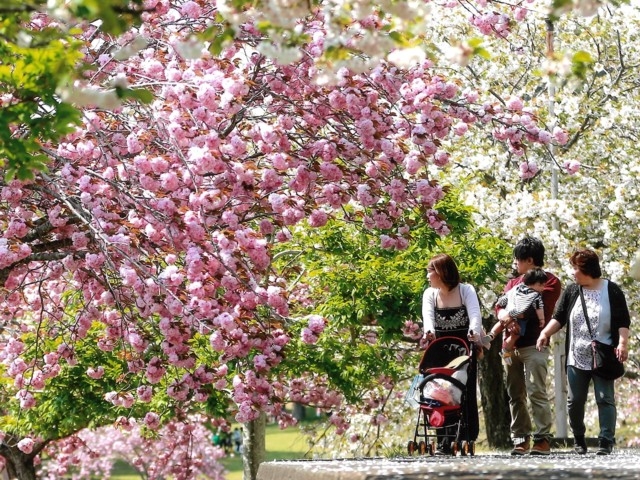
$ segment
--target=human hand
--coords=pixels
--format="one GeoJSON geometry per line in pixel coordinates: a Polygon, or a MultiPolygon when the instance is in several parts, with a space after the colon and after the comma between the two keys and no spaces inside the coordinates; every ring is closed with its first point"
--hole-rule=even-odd
{"type": "Polygon", "coordinates": [[[520,335],[520,326],[518,322],[514,321],[515,319],[511,318],[511,321],[507,324],[505,326],[505,330],[508,334],[513,335],[520,335]]]}
{"type": "Polygon", "coordinates": [[[423,338],[427,340],[427,341],[431,341],[435,339],[435,335],[433,332],[429,331],[423,334],[423,338]]]}
{"type": "Polygon", "coordinates": [[[620,343],[616,349],[616,356],[621,363],[625,362],[628,358],[628,349],[626,345],[627,344],[620,343]]]}
{"type": "Polygon", "coordinates": [[[538,338],[536,343],[536,347],[538,351],[541,351],[546,348],[549,344],[549,338],[545,332],[543,332],[545,331],[541,332],[538,338]]]}

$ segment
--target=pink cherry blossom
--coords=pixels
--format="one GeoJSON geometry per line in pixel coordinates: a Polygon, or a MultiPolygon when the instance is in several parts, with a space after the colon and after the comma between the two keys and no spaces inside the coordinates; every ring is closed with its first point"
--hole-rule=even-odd
{"type": "Polygon", "coordinates": [[[320,210],[314,210],[309,217],[309,226],[314,227],[322,227],[327,223],[328,219],[328,215],[324,211],[320,210]]]}
{"type": "MultiPolygon", "coordinates": [[[[36,401],[32,393],[28,391],[24,390],[20,390],[16,396],[20,402],[20,407],[24,409],[29,409],[35,407],[36,401]]],[[[28,451],[24,453],[29,453],[28,451]]]]}
{"type": "Polygon", "coordinates": [[[154,412],[149,412],[145,415],[144,419],[144,423],[149,429],[154,430],[158,429],[158,428],[160,424],[160,418],[158,414],[154,412]]]}
{"type": "Polygon", "coordinates": [[[92,378],[95,379],[99,379],[103,377],[104,373],[104,367],[100,366],[96,367],[95,369],[91,367],[87,370],[87,375],[92,378]]]}
{"type": "Polygon", "coordinates": [[[581,167],[581,163],[579,161],[575,160],[567,160],[563,163],[563,167],[566,172],[570,175],[574,175],[575,174],[579,171],[581,167]]]}
{"type": "Polygon", "coordinates": [[[567,132],[559,127],[554,127],[553,133],[553,137],[559,145],[564,145],[568,142],[569,138],[569,136],[567,132]]]}
{"type": "Polygon", "coordinates": [[[303,342],[307,344],[315,344],[318,340],[318,338],[316,334],[309,328],[305,327],[302,331],[301,337],[303,342]]]}
{"type": "Polygon", "coordinates": [[[522,179],[526,180],[532,178],[536,175],[539,170],[539,168],[535,162],[528,161],[530,162],[524,162],[520,164],[520,171],[519,175],[522,179]]]}
{"type": "Polygon", "coordinates": [[[34,445],[34,440],[30,438],[24,438],[18,442],[18,448],[24,453],[28,455],[32,452],[34,445]]]}

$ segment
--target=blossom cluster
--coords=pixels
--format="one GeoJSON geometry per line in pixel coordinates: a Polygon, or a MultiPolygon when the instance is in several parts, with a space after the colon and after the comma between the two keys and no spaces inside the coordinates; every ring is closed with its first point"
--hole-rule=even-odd
{"type": "Polygon", "coordinates": [[[83,430],[72,436],[52,443],[46,449],[48,461],[42,465],[41,479],[57,479],[62,477],[77,478],[88,478],[89,476],[110,477],[115,462],[121,460],[132,466],[143,476],[150,479],[173,478],[186,480],[201,476],[212,479],[224,479],[224,470],[219,460],[226,454],[221,447],[214,446],[211,442],[211,432],[206,426],[203,418],[193,417],[180,422],[172,421],[159,429],[157,438],[148,437],[141,426],[135,423],[127,425],[123,428],[113,427],[105,427],[95,430],[83,430]]]}

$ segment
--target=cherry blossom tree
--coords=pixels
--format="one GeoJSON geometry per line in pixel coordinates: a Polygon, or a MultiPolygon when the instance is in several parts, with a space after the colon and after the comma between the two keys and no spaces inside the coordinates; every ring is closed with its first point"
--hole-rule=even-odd
{"type": "Polygon", "coordinates": [[[197,478],[218,479],[224,478],[223,468],[218,460],[226,455],[222,448],[213,446],[210,439],[211,433],[204,425],[205,419],[193,417],[182,421],[172,420],[157,430],[157,436],[150,436],[144,432],[145,427],[135,424],[105,427],[95,430],[82,430],[76,435],[66,438],[47,447],[46,455],[52,460],[43,465],[41,478],[54,480],[62,477],[76,479],[95,477],[109,478],[116,460],[123,461],[134,467],[140,474],[141,478],[151,480],[156,479],[171,478],[188,480],[197,478]]]}
{"type": "MultiPolygon", "coordinates": [[[[512,155],[491,138],[469,132],[474,141],[450,155],[452,168],[444,173],[450,182],[459,177],[469,183],[467,202],[479,206],[480,225],[491,225],[505,238],[516,239],[528,230],[546,239],[549,249],[548,260],[557,271],[568,276],[566,257],[577,244],[593,246],[602,253],[606,272],[628,289],[632,300],[637,286],[627,273],[638,247],[631,232],[638,209],[636,199],[637,181],[632,172],[636,171],[637,128],[629,119],[634,116],[638,51],[633,27],[638,15],[637,7],[622,7],[618,9],[602,9],[592,17],[567,16],[554,24],[554,51],[550,51],[547,44],[549,32],[542,15],[532,15],[511,32],[509,51],[499,55],[496,49],[491,62],[474,62],[450,75],[462,81],[475,81],[493,85],[496,93],[510,91],[538,106],[537,114],[548,124],[563,125],[569,139],[562,147],[529,149],[524,158],[512,155]],[[573,65],[564,49],[570,46],[571,50],[579,50],[590,57],[584,78],[566,77],[573,65]],[[512,171],[519,168],[522,182],[514,182],[512,171]],[[559,179],[556,195],[552,190],[554,172],[559,179]]],[[[443,22],[441,34],[446,37],[449,23],[443,22]]]]}
{"type": "MultiPolygon", "coordinates": [[[[188,44],[190,36],[207,30],[217,8],[212,2],[147,2],[140,27],[114,38],[102,33],[98,25],[88,25],[77,38],[85,43],[84,62],[98,66],[71,89],[57,89],[61,98],[83,105],[82,125],[62,141],[42,145],[50,160],[47,171],[30,180],[12,180],[1,186],[3,235],[0,257],[3,323],[2,375],[7,378],[3,448],[31,456],[40,452],[51,441],[88,427],[140,418],[171,418],[178,411],[230,409],[238,422],[251,422],[265,411],[287,424],[293,420],[281,407],[291,398],[293,387],[276,373],[301,366],[287,360],[293,336],[300,334],[303,344],[315,343],[331,318],[298,318],[295,307],[306,300],[306,285],[292,281],[274,257],[304,225],[316,230],[338,220],[374,233],[382,249],[405,250],[416,226],[428,226],[441,236],[452,230],[437,206],[447,191],[433,177],[450,160],[449,143],[477,127],[491,134],[515,155],[522,155],[530,144],[564,142],[563,131],[545,129],[534,112],[513,97],[506,105],[445,79],[427,59],[406,70],[383,62],[365,74],[339,69],[336,83],[323,84],[314,60],[325,50],[326,31],[320,17],[312,18],[302,27],[308,36],[304,57],[287,66],[272,62],[257,49],[259,33],[252,24],[244,24],[241,37],[215,56],[188,44]],[[69,415],[59,394],[79,379],[95,394],[86,402],[93,407],[69,415]],[[132,89],[144,88],[154,95],[151,103],[119,102],[108,90],[113,84],[132,89]],[[55,437],[51,421],[36,422],[46,408],[70,419],[55,437]]],[[[47,17],[38,16],[43,28],[54,26],[47,17]]]]}
{"type": "MultiPolygon", "coordinates": [[[[455,5],[470,13],[472,22],[480,31],[505,37],[516,22],[524,17],[530,2],[507,4],[496,2],[477,4],[470,2],[446,2],[441,4],[418,0],[337,2],[333,0],[219,1],[211,4],[202,1],[182,2],[190,8],[208,10],[211,14],[207,28],[201,30],[199,38],[206,40],[212,53],[219,54],[225,46],[244,35],[244,24],[251,21],[260,33],[256,46],[264,55],[289,62],[300,58],[310,37],[300,24],[315,18],[323,23],[326,48],[311,57],[325,80],[332,79],[342,66],[360,72],[384,60],[403,67],[443,56],[444,52],[462,62],[477,54],[487,58],[487,51],[476,37],[456,34],[443,51],[437,43],[438,36],[429,34],[429,19],[441,18],[442,12],[455,5]]],[[[0,138],[0,152],[6,164],[6,178],[30,179],[35,171],[43,171],[47,162],[39,147],[42,143],[58,138],[79,122],[79,112],[68,102],[64,92],[72,88],[75,103],[86,95],[73,83],[89,66],[85,64],[78,68],[77,59],[83,47],[76,39],[77,32],[89,23],[99,26],[101,31],[117,35],[140,23],[144,15],[167,8],[170,0],[110,0],[106,1],[78,0],[71,2],[60,0],[5,0],[0,8],[0,15],[3,20],[0,57],[5,67],[1,69],[3,122],[0,138]],[[40,13],[55,19],[53,24],[42,23],[40,13]]],[[[144,89],[130,89],[116,81],[103,91],[92,91],[93,101],[107,107],[128,98],[148,99],[144,89]]],[[[557,0],[539,6],[550,19],[572,10],[592,14],[603,2],[588,0],[557,0]]],[[[197,38],[187,36],[184,43],[187,49],[197,38]]],[[[610,4],[617,5],[625,1],[611,0],[610,4]]]]}
{"type": "MultiPolygon", "coordinates": [[[[324,329],[337,333],[339,308],[308,316],[319,297],[308,297],[314,283],[294,274],[298,235],[343,224],[369,232],[384,251],[401,253],[412,243],[417,224],[439,235],[450,233],[452,217],[441,206],[448,193],[443,184],[465,182],[466,201],[479,207],[476,219],[509,240],[529,230],[546,239],[551,266],[562,271],[565,254],[578,242],[602,249],[605,270],[633,293],[637,287],[624,277],[635,245],[637,133],[633,124],[635,41],[613,9],[589,20],[570,17],[556,24],[560,39],[590,54],[576,57],[546,56],[544,41],[546,10],[536,17],[524,9],[472,6],[471,24],[428,16],[428,26],[446,31],[427,53],[446,52],[462,67],[440,63],[407,48],[384,60],[369,49],[366,57],[343,59],[334,45],[327,11],[318,10],[298,24],[303,50],[285,50],[276,42],[268,49],[258,27],[213,2],[146,2],[139,27],[113,38],[95,23],[78,35],[86,64],[96,66],[71,88],[49,87],[48,102],[62,108],[73,100],[83,107],[82,117],[57,117],[58,133],[66,133],[70,119],[81,125],[61,142],[42,136],[32,151],[45,151],[49,170],[1,185],[3,238],[0,248],[3,324],[2,355],[3,455],[31,462],[52,439],[53,419],[41,414],[70,406],[61,395],[75,381],[93,395],[64,430],[65,437],[86,427],[145,418],[152,425],[186,412],[210,409],[216,416],[228,412],[247,423],[266,411],[286,425],[293,420],[281,407],[291,398],[332,408],[345,396],[356,405],[357,392],[348,378],[339,383],[307,369],[302,351],[320,342],[319,354],[332,355],[342,344],[323,341],[324,329]],[[556,77],[555,117],[548,113],[546,72],[556,77]],[[119,93],[143,88],[154,95],[147,105],[132,102],[119,93]],[[546,193],[554,168],[563,178],[560,199],[546,193]],[[224,32],[204,51],[197,37],[224,32]],[[231,36],[218,13],[239,19],[231,36]],[[484,41],[468,40],[454,29],[473,29],[484,41]],[[580,67],[579,76],[565,77],[562,70],[580,67]],[[326,66],[327,53],[336,55],[333,68],[326,66]],[[482,61],[484,51],[491,52],[492,62],[482,61]]],[[[376,39],[390,30],[388,18],[367,10],[344,43],[355,47],[392,45],[376,39]]],[[[24,100],[13,91],[4,97],[3,106],[19,105],[24,100]]],[[[36,30],[59,25],[37,14],[36,30]]],[[[331,417],[340,432],[347,432],[346,416],[331,417]]],[[[366,397],[379,424],[378,398],[366,397]]],[[[441,15],[458,20],[460,13],[452,8],[441,15]]],[[[488,305],[494,292],[482,292],[488,305]]],[[[370,316],[355,316],[356,326],[370,316]]],[[[399,329],[390,322],[383,332],[399,329]]]]}

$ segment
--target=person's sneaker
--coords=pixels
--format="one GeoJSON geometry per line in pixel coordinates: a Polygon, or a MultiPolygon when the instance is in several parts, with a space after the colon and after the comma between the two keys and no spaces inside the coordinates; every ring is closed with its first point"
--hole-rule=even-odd
{"type": "Polygon", "coordinates": [[[499,353],[502,358],[502,363],[507,366],[509,366],[513,363],[511,358],[513,354],[513,352],[509,350],[503,350],[499,353]]]}
{"type": "Polygon", "coordinates": [[[488,350],[491,348],[491,343],[494,338],[495,337],[491,334],[489,334],[481,337],[481,342],[483,347],[488,350]]]}
{"type": "Polygon", "coordinates": [[[583,455],[587,453],[587,446],[586,441],[584,436],[576,436],[574,440],[574,452],[580,455],[583,455]]]}
{"type": "Polygon", "coordinates": [[[514,445],[514,447],[511,452],[511,455],[518,456],[529,454],[530,450],[530,437],[525,437],[521,443],[518,443],[514,445]]]}
{"type": "Polygon", "coordinates": [[[599,439],[599,444],[597,452],[596,450],[596,455],[608,455],[612,453],[613,447],[612,443],[607,440],[603,439],[599,439]]]}
{"type": "Polygon", "coordinates": [[[534,441],[533,447],[531,448],[530,455],[550,455],[551,451],[550,450],[550,443],[548,439],[542,438],[534,441]]]}

